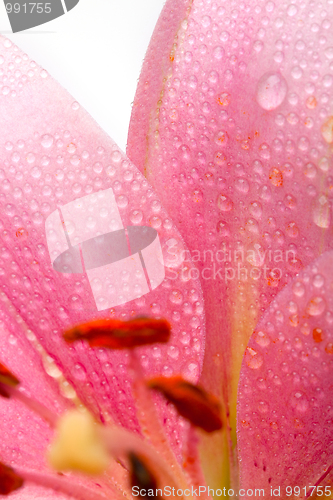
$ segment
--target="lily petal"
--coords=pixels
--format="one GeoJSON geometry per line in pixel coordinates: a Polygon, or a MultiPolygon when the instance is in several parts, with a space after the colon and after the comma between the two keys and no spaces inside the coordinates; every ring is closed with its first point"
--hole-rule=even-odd
{"type": "MultiPolygon", "coordinates": [[[[0,310],[1,320],[1,333],[0,356],[1,361],[15,374],[19,373],[21,384],[27,396],[32,396],[45,405],[56,416],[67,410],[72,405],[60,393],[58,384],[54,379],[47,375],[42,363],[42,357],[33,347],[27,337],[31,335],[25,325],[15,320],[15,311],[4,298],[2,293],[0,310]]],[[[29,467],[34,467],[44,470],[46,466],[44,460],[43,453],[52,435],[52,431],[47,423],[33,413],[14,398],[8,399],[0,398],[0,409],[2,417],[0,421],[0,429],[1,435],[0,450],[1,460],[6,463],[29,467]]]]}
{"type": "Polygon", "coordinates": [[[249,338],[260,315],[277,293],[304,266],[329,247],[331,239],[331,212],[329,199],[332,191],[331,131],[332,65],[333,42],[331,13],[309,4],[300,6],[279,1],[261,6],[254,2],[207,2],[196,0],[187,3],[188,10],[185,14],[183,1],[178,7],[170,0],[166,5],[147,54],[135,99],[128,143],[128,153],[154,186],[168,210],[178,224],[200,271],[206,306],[208,336],[202,379],[207,388],[218,392],[229,408],[234,440],[237,386],[242,357],[249,338]],[[173,19],[174,39],[166,28],[166,18],[173,19]],[[167,47],[160,47],[163,41],[169,42],[167,47]],[[216,380],[222,380],[217,388],[216,380]]]}
{"type": "MultiPolygon", "coordinates": [[[[204,350],[204,317],[200,284],[187,281],[182,277],[183,268],[194,268],[188,258],[182,258],[183,241],[149,184],[106,134],[64,89],[8,40],[0,37],[0,59],[2,75],[7,81],[0,96],[1,113],[0,122],[2,133],[0,154],[1,164],[1,226],[2,230],[1,269],[1,284],[13,305],[74,388],[79,397],[95,416],[103,420],[115,420],[132,429],[137,429],[127,369],[127,353],[109,353],[102,349],[94,351],[81,344],[70,348],[60,339],[65,328],[99,317],[129,319],[139,315],[168,318],[174,324],[171,345],[153,348],[153,357],[143,348],[140,353],[146,373],[177,372],[194,381],[198,378],[204,350]],[[120,260],[128,251],[128,239],[132,250],[125,263],[120,260]],[[107,267],[110,261],[116,263],[112,271],[107,267]],[[110,256],[110,249],[118,245],[116,252],[110,256]],[[13,63],[16,71],[14,77],[10,76],[13,63]],[[139,250],[147,269],[142,268],[139,250]],[[87,272],[82,271],[82,256],[87,272]],[[105,232],[108,247],[103,246],[105,232]],[[149,288],[145,272],[149,278],[149,288]]],[[[174,443],[179,438],[175,432],[174,443]]]]}
{"type": "MultiPolygon", "coordinates": [[[[246,350],[241,372],[238,397],[238,438],[241,463],[241,486],[270,489],[281,486],[281,496],[285,495],[287,486],[309,487],[317,485],[324,486],[332,483],[332,404],[333,308],[333,251],[328,251],[301,272],[274,300],[257,325],[246,350]]],[[[308,488],[307,493],[303,488],[300,494],[305,497],[313,491],[308,488]]]]}

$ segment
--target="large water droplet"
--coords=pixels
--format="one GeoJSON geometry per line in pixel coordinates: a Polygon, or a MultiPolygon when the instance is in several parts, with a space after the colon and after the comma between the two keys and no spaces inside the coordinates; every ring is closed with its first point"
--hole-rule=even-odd
{"type": "Polygon", "coordinates": [[[53,144],[54,140],[53,136],[49,135],[50,134],[46,134],[41,137],[41,144],[45,149],[50,148],[53,144]]]}
{"type": "Polygon", "coordinates": [[[330,224],[331,215],[330,214],[330,208],[328,200],[326,196],[322,194],[315,202],[313,208],[313,213],[312,211],[313,219],[314,223],[319,227],[327,229],[330,224]]]}
{"type": "Polygon", "coordinates": [[[218,205],[218,207],[221,211],[225,212],[229,211],[233,209],[233,203],[231,199],[230,199],[226,196],[222,194],[220,194],[217,201],[218,205]]]}
{"type": "Polygon", "coordinates": [[[245,357],[247,365],[252,369],[258,369],[262,366],[263,362],[263,358],[262,357],[258,352],[253,349],[249,347],[248,346],[245,352],[245,357]]]}
{"type": "Polygon", "coordinates": [[[321,132],[324,139],[327,143],[332,144],[333,142],[333,117],[331,116],[323,125],[321,129],[321,132]]]}
{"type": "Polygon", "coordinates": [[[87,373],[86,375],[86,371],[83,365],[79,363],[76,363],[73,368],[72,372],[75,378],[82,381],[86,379],[87,373]]]}
{"type": "Polygon", "coordinates": [[[317,316],[321,315],[324,311],[326,307],[326,303],[322,297],[313,297],[309,302],[306,308],[306,312],[311,316],[317,316]]]}
{"type": "Polygon", "coordinates": [[[274,72],[268,72],[263,75],[260,79],[257,85],[257,90],[256,99],[258,103],[263,109],[268,110],[272,110],[277,108],[284,100],[286,96],[288,88],[285,80],[280,73],[274,72]]]}

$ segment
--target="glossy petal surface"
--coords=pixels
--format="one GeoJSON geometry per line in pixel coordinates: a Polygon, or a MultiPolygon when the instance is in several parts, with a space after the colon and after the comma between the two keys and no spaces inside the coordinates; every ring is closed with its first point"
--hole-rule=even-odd
{"type": "MultiPolygon", "coordinates": [[[[331,218],[330,201],[332,182],[330,101],[332,97],[332,15],[329,6],[276,2],[211,2],[196,0],[188,3],[189,13],[184,16],[183,3],[177,10],[179,26],[166,56],[160,44],[165,34],[162,20],[153,38],[143,69],[134,105],[129,137],[128,153],[154,186],[182,233],[199,268],[206,303],[207,327],[209,332],[204,369],[203,381],[216,391],[216,370],[220,370],[222,379],[221,396],[230,401],[234,414],[239,370],[244,350],[257,320],[277,292],[305,265],[329,247],[331,239],[331,218]],[[158,94],[155,82],[161,80],[161,71],[164,78],[158,94]],[[153,103],[150,95],[159,96],[153,103]]],[[[175,14],[173,2],[167,2],[163,16],[175,14]]]]}
{"type": "Polygon", "coordinates": [[[268,493],[270,487],[281,487],[281,497],[289,486],[330,485],[332,480],[331,463],[333,438],[332,421],[333,315],[333,252],[329,251],[301,272],[274,300],[258,324],[246,350],[240,377],[238,404],[238,438],[241,460],[241,485],[246,487],[265,488],[268,493]]]}
{"type": "MultiPolygon", "coordinates": [[[[58,384],[45,373],[41,357],[34,349],[27,337],[31,335],[25,325],[16,321],[16,311],[1,294],[1,331],[0,360],[15,374],[19,374],[21,385],[24,389],[26,394],[33,397],[57,415],[69,408],[70,404],[59,392],[58,384]]],[[[47,423],[35,415],[20,403],[12,399],[0,398],[0,409],[2,417],[0,423],[1,440],[0,445],[1,460],[9,465],[35,466],[41,469],[45,468],[43,452],[48,443],[52,433],[47,423]]]]}
{"type": "MultiPolygon", "coordinates": [[[[76,390],[79,397],[95,415],[102,419],[113,419],[133,429],[137,429],[125,353],[109,353],[102,349],[92,350],[81,344],[70,349],[61,339],[62,330],[95,317],[118,317],[126,319],[140,315],[167,317],[173,325],[172,340],[168,346],[154,347],[152,357],[143,348],[140,352],[144,368],[149,373],[164,372],[168,374],[179,371],[192,380],[196,380],[199,374],[204,345],[204,317],[200,285],[183,279],[182,270],[193,265],[182,257],[183,241],[149,184],[113,142],[63,88],[8,40],[0,38],[1,73],[4,83],[0,96],[1,116],[0,172],[1,226],[0,283],[14,306],[76,390]]],[[[174,432],[174,443],[180,437],[174,432]]]]}

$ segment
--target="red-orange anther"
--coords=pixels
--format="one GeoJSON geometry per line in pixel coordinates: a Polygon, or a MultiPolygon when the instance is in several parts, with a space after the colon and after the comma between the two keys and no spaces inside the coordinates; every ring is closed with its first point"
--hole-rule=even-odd
{"type": "Polygon", "coordinates": [[[15,490],[20,488],[23,484],[23,479],[11,468],[0,462],[0,495],[8,495],[15,490]]]}
{"type": "Polygon", "coordinates": [[[10,386],[14,387],[19,384],[19,381],[16,376],[11,373],[6,366],[1,363],[0,364],[0,396],[7,397],[8,399],[9,395],[4,386],[10,386]]]}
{"type": "Polygon", "coordinates": [[[101,347],[113,349],[123,349],[155,343],[164,343],[168,342],[170,335],[171,327],[168,321],[164,319],[142,318],[138,318],[127,321],[101,319],[82,324],[68,330],[63,334],[63,338],[68,342],[73,342],[79,340],[86,340],[91,347],[101,347]]]}
{"type": "Polygon", "coordinates": [[[220,406],[218,400],[212,395],[208,393],[202,388],[187,381],[181,376],[166,377],[158,376],[147,381],[148,387],[159,391],[175,406],[180,415],[187,419],[196,426],[201,428],[207,432],[212,432],[218,430],[222,427],[222,422],[220,414],[220,406]]]}

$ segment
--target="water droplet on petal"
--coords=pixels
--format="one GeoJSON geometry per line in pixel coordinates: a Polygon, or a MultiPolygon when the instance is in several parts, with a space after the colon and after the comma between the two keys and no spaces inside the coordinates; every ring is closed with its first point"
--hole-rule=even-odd
{"type": "Polygon", "coordinates": [[[283,184],[283,176],[282,172],[278,169],[277,168],[273,168],[269,173],[269,177],[270,181],[273,185],[277,187],[281,187],[283,184]]]}
{"type": "Polygon", "coordinates": [[[226,212],[231,211],[233,208],[233,202],[226,196],[222,194],[220,194],[217,201],[218,207],[221,211],[226,212]]]}
{"type": "Polygon", "coordinates": [[[252,202],[249,207],[249,213],[254,217],[257,219],[260,219],[262,215],[262,207],[260,203],[255,201],[256,202],[252,202]]]}
{"type": "Polygon", "coordinates": [[[71,295],[68,299],[68,304],[70,309],[73,310],[81,310],[83,306],[83,302],[80,296],[76,295],[71,295]]]}
{"type": "Polygon", "coordinates": [[[324,52],[327,58],[331,60],[332,58],[333,60],[333,47],[330,47],[326,48],[324,52]]]}
{"type": "Polygon", "coordinates": [[[319,274],[318,274],[314,276],[313,280],[313,284],[316,288],[320,288],[324,285],[325,281],[323,276],[319,274]]]}
{"type": "Polygon", "coordinates": [[[249,347],[248,346],[245,352],[245,359],[248,366],[252,369],[258,369],[262,366],[263,362],[263,358],[262,357],[258,352],[253,349],[249,347]]]}
{"type": "Polygon", "coordinates": [[[237,178],[235,182],[235,188],[240,192],[245,194],[249,192],[250,185],[249,184],[247,180],[243,178],[237,178]]]}
{"type": "Polygon", "coordinates": [[[287,14],[291,17],[292,17],[297,14],[298,10],[297,6],[294,4],[290,4],[287,9],[287,14]]]}
{"type": "Polygon", "coordinates": [[[293,396],[291,402],[291,406],[299,412],[301,413],[305,413],[308,409],[309,408],[309,404],[308,400],[304,394],[302,392],[298,391],[293,396]]]}
{"type": "Polygon", "coordinates": [[[288,87],[286,81],[280,73],[273,72],[269,72],[264,74],[260,79],[257,85],[256,99],[258,103],[263,109],[268,110],[273,110],[277,108],[284,100],[286,96],[288,87]]]}
{"type": "Polygon", "coordinates": [[[326,196],[322,194],[315,202],[313,208],[312,214],[314,223],[319,227],[326,229],[330,226],[331,217],[330,208],[328,200],[326,196]]]}
{"type": "Polygon", "coordinates": [[[255,334],[255,339],[258,344],[263,347],[265,347],[269,345],[270,343],[270,339],[266,332],[260,331],[255,334]]]}
{"type": "Polygon", "coordinates": [[[323,125],[321,129],[321,132],[323,137],[326,142],[330,144],[333,143],[333,117],[331,116],[323,125]]]}
{"type": "Polygon", "coordinates": [[[326,303],[322,297],[313,297],[309,302],[306,308],[306,312],[311,316],[317,316],[321,315],[324,311],[326,307],[326,303]]]}
{"type": "Polygon", "coordinates": [[[41,145],[45,148],[50,148],[52,145],[54,141],[54,139],[51,135],[47,134],[46,134],[41,137],[41,145]]]}
{"type": "Polygon", "coordinates": [[[228,106],[230,102],[231,98],[230,94],[226,93],[221,93],[217,98],[217,100],[218,104],[224,107],[228,106]]]}
{"type": "Polygon", "coordinates": [[[228,225],[225,221],[220,220],[217,224],[217,231],[221,236],[225,237],[230,236],[230,230],[228,225]]]}
{"type": "Polygon", "coordinates": [[[82,381],[86,379],[87,375],[86,371],[83,365],[79,363],[77,363],[74,365],[73,372],[73,377],[74,375],[75,379],[80,380],[82,381]]]}

